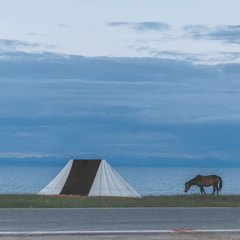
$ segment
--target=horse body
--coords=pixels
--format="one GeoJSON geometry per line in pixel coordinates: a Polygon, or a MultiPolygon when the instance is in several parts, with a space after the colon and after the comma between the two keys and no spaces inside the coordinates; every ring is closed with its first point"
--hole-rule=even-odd
{"type": "Polygon", "coordinates": [[[210,175],[206,176],[198,175],[196,177],[192,179],[185,183],[185,190],[183,191],[187,192],[190,188],[191,186],[195,185],[199,187],[200,189],[201,195],[206,194],[204,188],[205,187],[213,186],[213,195],[217,190],[217,195],[222,188],[222,181],[221,177],[220,177],[216,175],[210,175]]]}

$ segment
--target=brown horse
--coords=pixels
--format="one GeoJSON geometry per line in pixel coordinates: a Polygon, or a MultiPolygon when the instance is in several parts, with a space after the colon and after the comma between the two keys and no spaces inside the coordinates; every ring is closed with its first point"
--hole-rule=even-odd
{"type": "Polygon", "coordinates": [[[185,190],[183,191],[187,192],[190,188],[191,186],[195,185],[199,187],[202,195],[204,194],[206,195],[204,188],[212,185],[213,187],[213,194],[212,192],[213,196],[217,189],[217,195],[220,190],[221,192],[222,186],[222,178],[216,175],[211,175],[207,176],[197,175],[196,177],[192,179],[185,183],[185,190]]]}

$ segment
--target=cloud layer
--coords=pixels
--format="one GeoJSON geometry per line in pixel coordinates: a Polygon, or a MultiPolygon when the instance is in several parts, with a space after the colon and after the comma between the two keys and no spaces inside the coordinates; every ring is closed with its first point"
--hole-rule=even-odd
{"type": "Polygon", "coordinates": [[[213,162],[215,164],[219,161],[227,164],[233,160],[237,162],[239,152],[238,141],[240,134],[239,128],[240,110],[238,106],[240,87],[239,81],[240,71],[239,64],[203,65],[196,65],[185,61],[164,59],[142,58],[87,58],[79,56],[69,56],[49,54],[29,54],[16,52],[14,53],[3,53],[5,57],[0,59],[0,93],[2,101],[0,103],[0,137],[5,140],[1,143],[0,151],[6,152],[10,155],[16,153],[23,158],[25,152],[27,157],[33,153],[42,153],[46,156],[84,157],[101,157],[110,159],[114,164],[131,165],[171,165],[183,164],[186,159],[195,166],[213,162]]]}

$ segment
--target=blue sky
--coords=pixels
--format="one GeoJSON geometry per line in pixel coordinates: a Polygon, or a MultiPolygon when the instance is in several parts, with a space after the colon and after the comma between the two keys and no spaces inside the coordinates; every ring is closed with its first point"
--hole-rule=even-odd
{"type": "Polygon", "coordinates": [[[194,1],[190,0],[146,1],[80,1],[75,0],[49,1],[11,0],[0,3],[1,28],[0,39],[0,140],[0,160],[13,159],[48,159],[89,158],[107,158],[113,165],[165,166],[240,166],[239,156],[240,122],[240,81],[240,22],[238,1],[194,1]]]}

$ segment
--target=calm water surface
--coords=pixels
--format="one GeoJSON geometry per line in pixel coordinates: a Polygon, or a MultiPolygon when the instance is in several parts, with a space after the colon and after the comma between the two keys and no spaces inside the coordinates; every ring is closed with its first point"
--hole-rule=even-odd
{"type": "MultiPolygon", "coordinates": [[[[141,195],[166,195],[183,194],[184,182],[198,174],[206,175],[211,174],[215,174],[220,175],[223,179],[223,187],[222,194],[240,194],[240,168],[219,168],[221,169],[209,168],[196,169],[190,168],[131,168],[126,167],[122,168],[115,168],[121,176],[125,178],[141,195]]],[[[36,165],[30,166],[0,165],[0,193],[36,193],[39,191],[55,177],[57,173],[61,170],[63,166],[40,166],[36,165]]],[[[200,190],[196,187],[190,189],[189,193],[196,193],[200,190]]],[[[211,192],[213,188],[206,188],[207,192],[211,192]]]]}

